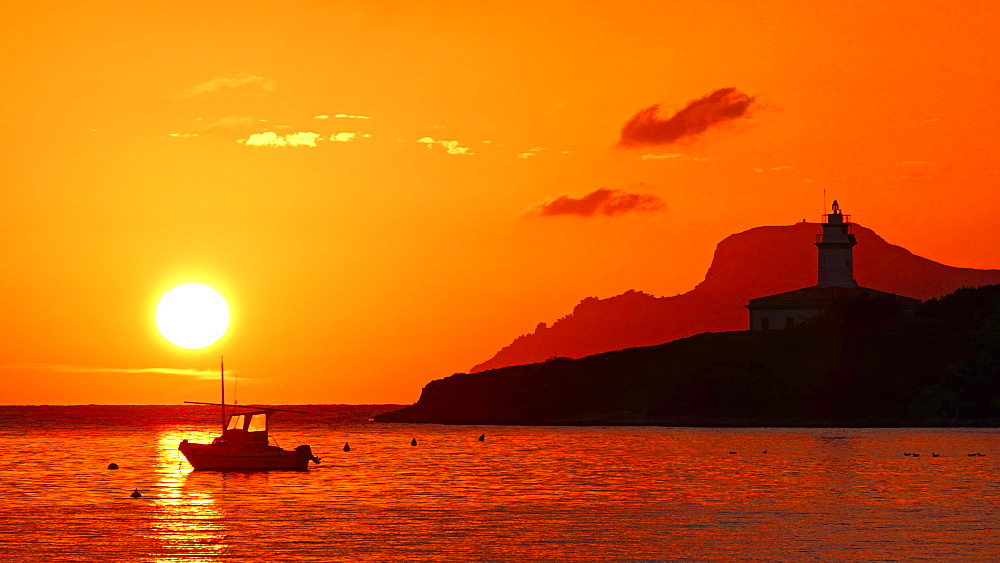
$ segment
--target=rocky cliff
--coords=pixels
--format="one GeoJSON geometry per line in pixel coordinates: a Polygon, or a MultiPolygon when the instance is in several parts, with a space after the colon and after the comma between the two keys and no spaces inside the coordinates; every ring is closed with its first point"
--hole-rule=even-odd
{"type": "MultiPolygon", "coordinates": [[[[705,332],[744,330],[748,324],[748,314],[744,306],[752,298],[810,286],[816,284],[817,254],[813,237],[822,230],[816,223],[799,223],[791,226],[759,227],[728,237],[719,244],[704,280],[688,293],[670,297],[658,297],[634,290],[606,299],[589,297],[580,302],[571,313],[549,326],[541,322],[533,333],[520,336],[490,359],[472,368],[471,372],[539,362],[555,357],[578,358],[609,351],[664,343],[705,332]]],[[[888,243],[872,230],[854,224],[853,229],[859,243],[855,248],[855,279],[862,286],[924,300],[950,293],[961,287],[976,287],[1000,282],[1000,270],[981,270],[950,267],[915,255],[903,248],[888,243]]]]}

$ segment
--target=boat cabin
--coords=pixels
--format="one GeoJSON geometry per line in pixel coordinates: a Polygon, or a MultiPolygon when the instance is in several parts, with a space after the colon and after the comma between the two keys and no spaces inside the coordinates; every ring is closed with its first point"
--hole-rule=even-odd
{"type": "Polygon", "coordinates": [[[248,412],[231,415],[222,436],[214,439],[213,443],[223,443],[232,442],[237,443],[258,442],[266,445],[268,441],[267,422],[273,411],[266,410],[255,412],[248,412]]]}

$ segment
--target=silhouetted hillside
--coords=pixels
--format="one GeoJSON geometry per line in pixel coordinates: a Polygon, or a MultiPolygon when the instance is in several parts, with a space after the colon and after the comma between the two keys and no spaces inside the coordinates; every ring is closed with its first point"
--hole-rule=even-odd
{"type": "MultiPolygon", "coordinates": [[[[520,336],[489,360],[472,368],[472,372],[537,362],[554,357],[578,358],[607,351],[659,344],[705,332],[744,330],[748,325],[748,315],[744,306],[752,298],[815,285],[817,273],[817,251],[813,241],[821,226],[814,223],[800,223],[792,226],[759,227],[728,237],[719,244],[704,280],[689,292],[671,297],[657,297],[635,290],[608,299],[587,298],[580,302],[569,315],[558,320],[550,328],[541,322],[533,333],[520,336]]],[[[856,280],[861,286],[924,300],[947,294],[961,287],[975,287],[1000,282],[1000,270],[980,270],[949,267],[914,255],[905,249],[888,243],[871,230],[855,224],[853,229],[859,244],[854,248],[856,280]]]]}
{"type": "Polygon", "coordinates": [[[1000,284],[976,289],[963,289],[941,299],[926,301],[913,316],[905,316],[896,300],[862,297],[837,304],[832,312],[783,330],[702,334],[666,344],[605,353],[575,360],[560,358],[534,364],[452,376],[427,383],[417,404],[375,417],[378,421],[465,424],[606,424],[803,426],[879,426],[970,425],[997,426],[1000,422],[1000,284]]]}

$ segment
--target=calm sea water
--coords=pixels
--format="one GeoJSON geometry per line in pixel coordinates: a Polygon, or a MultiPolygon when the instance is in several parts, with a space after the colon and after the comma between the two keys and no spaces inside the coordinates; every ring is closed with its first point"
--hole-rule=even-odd
{"type": "Polygon", "coordinates": [[[218,430],[220,414],[210,407],[0,407],[0,561],[168,561],[633,560],[1000,560],[1000,431],[991,429],[730,429],[396,425],[366,422],[378,407],[309,406],[316,416],[277,414],[272,420],[272,434],[286,449],[307,442],[324,461],[309,472],[228,473],[194,472],[175,448],[183,438],[208,441],[218,430]],[[128,495],[136,486],[144,497],[133,500],[128,495]],[[116,472],[105,469],[113,461],[122,468],[116,472]]]}

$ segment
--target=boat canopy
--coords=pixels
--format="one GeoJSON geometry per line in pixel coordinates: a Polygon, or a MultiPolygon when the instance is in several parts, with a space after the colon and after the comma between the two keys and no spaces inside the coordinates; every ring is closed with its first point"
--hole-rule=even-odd
{"type": "Polygon", "coordinates": [[[244,430],[248,432],[266,432],[267,428],[267,420],[269,412],[265,412],[237,414],[230,417],[226,430],[244,430]]]}

